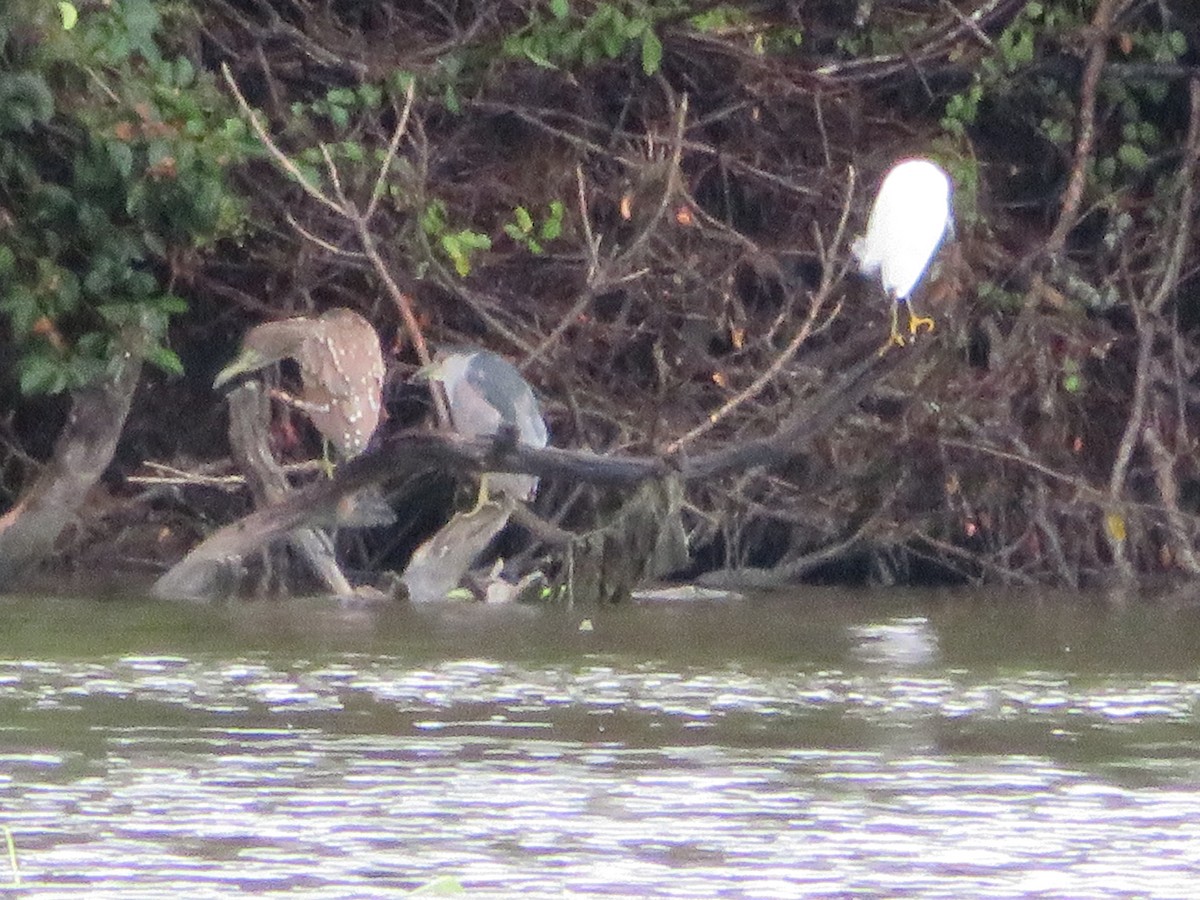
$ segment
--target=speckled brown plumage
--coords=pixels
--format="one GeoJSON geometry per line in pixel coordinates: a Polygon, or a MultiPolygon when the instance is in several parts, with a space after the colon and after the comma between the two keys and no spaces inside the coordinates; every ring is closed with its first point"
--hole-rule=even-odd
{"type": "Polygon", "coordinates": [[[238,358],[217,377],[216,387],[235,377],[290,357],[298,364],[302,381],[301,396],[291,398],[292,405],[306,413],[316,428],[334,447],[342,458],[351,459],[365,450],[379,422],[383,381],[385,370],[379,338],[373,326],[359,314],[347,308],[333,308],[317,318],[299,317],[261,324],[247,331],[238,358]]]}

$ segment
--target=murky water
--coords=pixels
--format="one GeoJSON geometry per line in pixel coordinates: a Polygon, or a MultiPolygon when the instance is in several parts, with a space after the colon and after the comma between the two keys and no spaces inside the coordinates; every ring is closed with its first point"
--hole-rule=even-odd
{"type": "MultiPolygon", "coordinates": [[[[212,609],[123,602],[0,600],[0,822],[14,837],[22,885],[35,897],[401,896],[438,878],[453,877],[474,897],[1200,897],[1200,610],[1110,609],[1082,601],[801,592],[787,599],[643,604],[587,611],[466,606],[343,610],[316,603],[212,609]]],[[[11,877],[0,835],[0,887],[11,877]]]]}

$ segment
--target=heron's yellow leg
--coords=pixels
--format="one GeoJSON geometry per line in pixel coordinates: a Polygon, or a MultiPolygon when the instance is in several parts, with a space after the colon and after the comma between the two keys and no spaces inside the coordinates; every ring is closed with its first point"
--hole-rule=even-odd
{"type": "Polygon", "coordinates": [[[480,481],[479,488],[475,505],[465,515],[470,516],[478,513],[481,508],[489,502],[488,475],[484,472],[480,477],[480,481]]]}
{"type": "Polygon", "coordinates": [[[335,467],[331,457],[331,447],[330,442],[326,439],[322,438],[322,456],[320,462],[320,467],[327,478],[333,477],[335,467]]]}

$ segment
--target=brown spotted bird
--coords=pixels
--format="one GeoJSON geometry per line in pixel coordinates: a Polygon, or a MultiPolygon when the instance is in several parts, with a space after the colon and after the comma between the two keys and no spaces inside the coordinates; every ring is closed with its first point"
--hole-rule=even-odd
{"type": "Polygon", "coordinates": [[[372,325],[358,313],[346,308],[332,308],[318,317],[296,317],[256,325],[245,334],[239,356],[218,374],[213,387],[218,388],[239,376],[260,370],[290,357],[297,363],[303,385],[298,396],[275,391],[274,395],[306,414],[317,430],[345,461],[364,452],[379,422],[385,369],[379,337],[372,325]]]}

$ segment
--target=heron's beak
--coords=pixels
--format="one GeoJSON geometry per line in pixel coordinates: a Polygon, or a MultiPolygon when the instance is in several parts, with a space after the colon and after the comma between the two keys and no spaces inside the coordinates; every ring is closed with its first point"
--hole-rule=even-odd
{"type": "Polygon", "coordinates": [[[244,349],[231,363],[219,372],[213,384],[213,390],[218,389],[241,375],[257,371],[276,361],[268,358],[256,350],[252,349],[244,349]]]}
{"type": "Polygon", "coordinates": [[[444,362],[439,360],[435,360],[429,364],[420,368],[413,374],[412,379],[416,381],[428,381],[430,382],[442,379],[444,362]]]}

